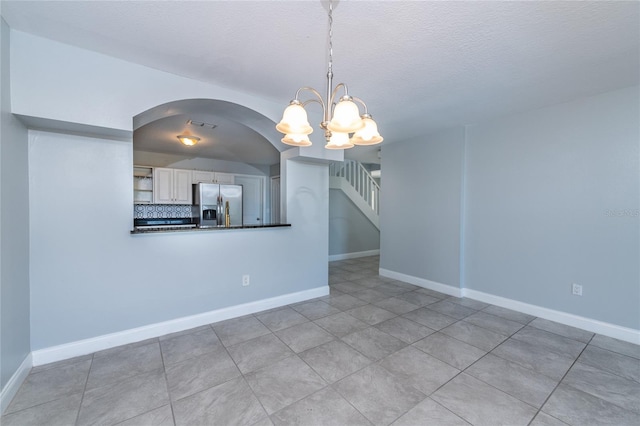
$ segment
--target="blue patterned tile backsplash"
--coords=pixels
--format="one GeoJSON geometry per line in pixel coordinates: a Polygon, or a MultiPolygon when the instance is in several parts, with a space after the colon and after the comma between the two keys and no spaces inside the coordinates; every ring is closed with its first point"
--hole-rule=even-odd
{"type": "Polygon", "coordinates": [[[188,218],[192,217],[192,205],[177,205],[155,204],[134,204],[134,218],[138,219],[155,218],[188,218]]]}

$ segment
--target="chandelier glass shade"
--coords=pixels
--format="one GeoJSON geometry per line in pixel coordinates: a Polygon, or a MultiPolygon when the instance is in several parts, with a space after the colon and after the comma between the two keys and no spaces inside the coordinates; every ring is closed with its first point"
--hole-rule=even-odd
{"type": "Polygon", "coordinates": [[[350,141],[348,133],[340,132],[332,132],[332,133],[325,147],[327,149],[346,149],[351,148],[354,146],[350,141]]]}
{"type": "Polygon", "coordinates": [[[303,134],[292,133],[286,134],[282,141],[282,142],[289,145],[296,146],[304,147],[312,145],[312,143],[309,139],[308,134],[303,134]]]}
{"type": "Polygon", "coordinates": [[[277,130],[285,134],[302,134],[307,135],[313,132],[313,128],[309,124],[306,111],[299,101],[291,101],[291,103],[284,111],[282,120],[276,127],[277,130]]]}
{"type": "Polygon", "coordinates": [[[294,146],[308,146],[312,144],[308,136],[314,131],[309,123],[305,106],[311,103],[317,103],[321,105],[323,113],[323,120],[320,124],[320,128],[324,130],[327,149],[346,149],[351,148],[355,145],[372,145],[380,143],[384,140],[378,132],[377,125],[368,112],[366,104],[360,99],[349,95],[347,86],[341,82],[333,89],[332,54],[332,17],[333,5],[330,0],[328,13],[329,23],[329,59],[327,77],[326,98],[323,99],[322,95],[316,90],[310,87],[302,87],[297,90],[295,98],[284,111],[282,119],[276,126],[277,130],[286,135],[281,139],[283,143],[294,146]],[[303,102],[299,99],[302,92],[309,92],[314,96],[303,102]],[[336,103],[336,96],[341,89],[345,92],[336,103]],[[361,114],[356,102],[362,105],[365,111],[361,114]]]}
{"type": "Polygon", "coordinates": [[[350,141],[355,145],[374,145],[382,142],[383,138],[379,135],[375,121],[371,119],[370,115],[366,114],[362,115],[362,120],[364,123],[364,127],[361,129],[355,132],[350,141]]]}
{"type": "Polygon", "coordinates": [[[352,133],[363,128],[364,127],[364,123],[360,117],[359,111],[357,106],[350,97],[346,96],[345,95],[335,107],[333,113],[333,117],[327,126],[330,131],[342,133],[352,133]]]}

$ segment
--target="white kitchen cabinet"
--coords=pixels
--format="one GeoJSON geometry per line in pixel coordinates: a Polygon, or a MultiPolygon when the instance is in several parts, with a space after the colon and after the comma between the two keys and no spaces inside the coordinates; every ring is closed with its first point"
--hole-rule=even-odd
{"type": "Polygon", "coordinates": [[[192,174],[190,170],[184,170],[174,169],[175,193],[175,204],[192,204],[192,174]]]}
{"type": "Polygon", "coordinates": [[[192,174],[190,170],[163,168],[154,168],[153,175],[153,198],[155,204],[192,204],[192,174]]]}
{"type": "Polygon", "coordinates": [[[226,173],[215,173],[214,179],[214,183],[223,184],[234,184],[235,182],[235,176],[234,174],[226,173]]]}
{"type": "Polygon", "coordinates": [[[196,184],[197,183],[214,183],[215,181],[215,172],[205,171],[193,170],[192,175],[192,183],[196,184]]]}
{"type": "Polygon", "coordinates": [[[174,188],[173,169],[158,168],[154,168],[153,184],[154,188],[153,195],[154,193],[154,203],[159,204],[174,204],[174,188]]]}

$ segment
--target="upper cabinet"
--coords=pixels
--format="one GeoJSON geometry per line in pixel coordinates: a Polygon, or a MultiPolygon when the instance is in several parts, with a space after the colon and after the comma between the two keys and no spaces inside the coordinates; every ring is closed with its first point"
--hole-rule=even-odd
{"type": "Polygon", "coordinates": [[[218,173],[210,171],[191,170],[141,166],[134,166],[134,203],[139,204],[192,204],[192,184],[203,183],[235,184],[235,174],[229,173],[218,173]]]}
{"type": "Polygon", "coordinates": [[[197,183],[214,183],[215,174],[214,172],[206,171],[193,170],[192,173],[192,183],[196,184],[197,183]]]}
{"type": "Polygon", "coordinates": [[[234,184],[235,182],[235,176],[234,174],[226,173],[214,173],[214,183],[223,184],[234,184]]]}
{"type": "Polygon", "coordinates": [[[155,204],[192,204],[192,172],[188,170],[164,168],[154,168],[153,173],[153,198],[155,204]]]}
{"type": "Polygon", "coordinates": [[[192,183],[206,183],[229,184],[235,184],[235,175],[230,173],[221,173],[206,171],[192,170],[192,183]]]}

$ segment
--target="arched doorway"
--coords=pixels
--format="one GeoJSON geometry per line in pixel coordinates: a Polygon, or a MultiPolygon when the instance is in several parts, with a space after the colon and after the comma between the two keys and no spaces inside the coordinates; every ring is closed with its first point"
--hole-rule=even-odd
{"type": "Polygon", "coordinates": [[[246,189],[251,198],[247,198],[245,223],[252,224],[271,222],[271,198],[279,199],[279,194],[272,194],[273,189],[268,183],[271,178],[280,175],[280,151],[288,148],[279,141],[281,135],[274,129],[275,123],[263,115],[249,108],[226,101],[210,99],[187,99],[163,104],[143,112],[133,118],[133,153],[134,171],[146,179],[142,190],[135,190],[138,181],[134,178],[134,208],[137,216],[152,208],[156,211],[171,209],[171,214],[188,215],[191,198],[183,196],[158,198],[157,178],[151,185],[151,171],[163,171],[165,176],[173,170],[191,171],[193,182],[185,183],[181,174],[182,186],[203,181],[249,185],[246,189]],[[185,146],[177,139],[178,135],[187,135],[198,140],[194,146],[185,146]],[[166,204],[174,204],[170,209],[166,204]]]}

